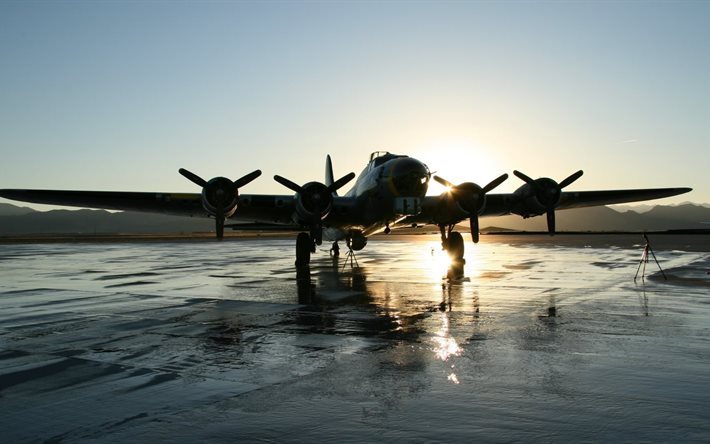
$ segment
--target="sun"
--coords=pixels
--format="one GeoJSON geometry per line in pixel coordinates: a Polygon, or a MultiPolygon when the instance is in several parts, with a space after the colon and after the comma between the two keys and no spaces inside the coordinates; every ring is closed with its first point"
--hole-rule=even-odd
{"type": "MultiPolygon", "coordinates": [[[[441,177],[454,184],[465,182],[473,182],[483,186],[505,172],[501,162],[496,158],[494,150],[471,139],[463,138],[443,138],[429,141],[415,148],[412,155],[427,164],[433,174],[441,177]]],[[[435,195],[447,191],[447,187],[433,180],[429,184],[428,195],[435,195]]]]}

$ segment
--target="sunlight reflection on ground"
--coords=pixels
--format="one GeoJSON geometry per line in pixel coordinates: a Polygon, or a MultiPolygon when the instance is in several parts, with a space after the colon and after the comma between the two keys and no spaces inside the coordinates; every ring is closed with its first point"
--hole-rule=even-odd
{"type": "Polygon", "coordinates": [[[652,275],[633,283],[642,250],[598,243],[600,238],[580,237],[577,247],[571,238],[483,238],[477,246],[466,240],[466,262],[463,279],[447,279],[447,258],[436,236],[376,236],[357,257],[360,267],[351,267],[319,250],[306,274],[294,272],[292,239],[239,240],[220,243],[92,244],[2,245],[0,277],[0,427],[9,442],[53,440],[170,441],[232,440],[247,441],[466,441],[671,440],[681,435],[689,440],[708,441],[710,417],[700,406],[710,404],[707,335],[695,334],[706,330],[710,309],[706,302],[708,253],[654,248],[670,280],[652,275]]]}

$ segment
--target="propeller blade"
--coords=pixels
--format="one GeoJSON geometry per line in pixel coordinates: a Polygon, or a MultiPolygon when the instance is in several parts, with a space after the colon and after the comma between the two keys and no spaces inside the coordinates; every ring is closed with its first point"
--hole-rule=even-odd
{"type": "Polygon", "coordinates": [[[547,213],[547,217],[548,231],[550,235],[554,235],[555,233],[555,213],[554,208],[548,208],[547,213]]]}
{"type": "Polygon", "coordinates": [[[485,194],[489,192],[497,187],[509,177],[507,173],[505,173],[492,181],[487,185],[483,188],[483,193],[485,194]]]}
{"type": "Polygon", "coordinates": [[[287,179],[278,175],[275,175],[274,178],[275,181],[297,193],[301,193],[304,189],[302,187],[287,179]]]}
{"type": "Polygon", "coordinates": [[[237,189],[242,187],[246,185],[258,177],[262,174],[261,170],[256,170],[234,181],[234,187],[237,189]]]}
{"type": "Polygon", "coordinates": [[[352,172],[342,177],[336,181],[328,187],[328,191],[331,193],[336,191],[343,186],[353,179],[355,177],[355,173],[352,172]]]}
{"type": "Polygon", "coordinates": [[[183,168],[179,168],[179,173],[189,180],[199,186],[204,187],[207,185],[207,181],[206,181],[200,177],[193,173],[183,168]]]}
{"type": "Polygon", "coordinates": [[[445,179],[442,178],[436,175],[433,176],[434,180],[435,180],[442,185],[449,188],[453,188],[456,186],[455,185],[445,179]]]}
{"type": "Polygon", "coordinates": [[[334,180],[332,161],[330,155],[326,155],[325,177],[325,185],[329,187],[333,184],[334,180]]]}
{"type": "Polygon", "coordinates": [[[222,207],[218,208],[217,213],[215,216],[216,230],[216,235],[218,240],[222,240],[223,239],[224,231],[224,226],[225,218],[222,209],[220,208],[222,207]]]}
{"type": "Polygon", "coordinates": [[[515,175],[522,180],[527,183],[531,185],[535,184],[534,183],[534,180],[530,178],[530,177],[519,171],[515,170],[513,171],[514,175],[515,175]]]}
{"type": "Polygon", "coordinates": [[[578,179],[583,175],[583,172],[584,171],[580,170],[575,173],[574,173],[562,181],[559,185],[560,189],[562,189],[568,186],[574,182],[578,179]]]}
{"type": "Polygon", "coordinates": [[[478,214],[474,215],[470,218],[470,228],[473,242],[478,244],[479,240],[479,225],[478,214]]]}

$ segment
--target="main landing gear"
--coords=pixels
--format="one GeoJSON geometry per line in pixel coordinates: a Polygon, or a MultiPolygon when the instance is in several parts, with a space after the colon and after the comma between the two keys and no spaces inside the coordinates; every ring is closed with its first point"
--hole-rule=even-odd
{"type": "Polygon", "coordinates": [[[465,249],[462,235],[456,231],[452,231],[454,226],[452,225],[439,225],[443,250],[447,251],[450,257],[451,261],[450,267],[448,271],[450,277],[459,277],[463,276],[463,270],[465,262],[464,255],[464,251],[465,249]]]}
{"type": "Polygon", "coordinates": [[[308,267],[310,263],[310,259],[311,253],[315,252],[315,242],[308,233],[302,232],[298,234],[296,244],[296,259],[295,264],[297,268],[308,267]]]}

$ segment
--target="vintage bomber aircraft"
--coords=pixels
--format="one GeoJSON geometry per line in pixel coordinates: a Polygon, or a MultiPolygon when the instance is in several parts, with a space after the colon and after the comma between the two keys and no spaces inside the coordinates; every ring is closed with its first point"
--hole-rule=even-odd
{"type": "Polygon", "coordinates": [[[549,233],[555,233],[555,210],[646,200],[667,197],[689,192],[691,188],[673,188],[593,191],[561,191],[583,176],[581,169],[559,183],[549,178],[533,179],[517,170],[513,173],[524,182],[514,193],[489,194],[509,177],[505,173],[483,187],[471,182],[453,184],[431,173],[424,163],[411,157],[376,151],[350,191],[340,197],[336,192],[356,176],[352,172],[335,181],[330,156],[326,158],[325,183],[312,181],[301,186],[277,174],[273,179],[295,193],[291,195],[240,195],[238,190],[262,174],[258,169],[234,181],[224,177],[217,177],[207,181],[187,170],[180,168],[179,173],[202,188],[202,194],[11,189],[0,190],[0,197],[27,202],[118,210],[144,211],[186,216],[214,217],[217,238],[222,240],[226,219],[281,225],[299,231],[296,244],[296,266],[309,265],[311,254],[324,239],[332,242],[336,252],[338,241],[344,240],[350,250],[361,250],[367,243],[367,237],[381,231],[389,233],[392,228],[432,223],[440,228],[442,247],[448,251],[454,262],[463,263],[464,245],[462,235],[453,229],[456,224],[468,219],[473,242],[479,241],[479,217],[512,214],[525,218],[546,214],[549,233]],[[439,196],[425,196],[431,177],[449,188],[439,196]]]}

